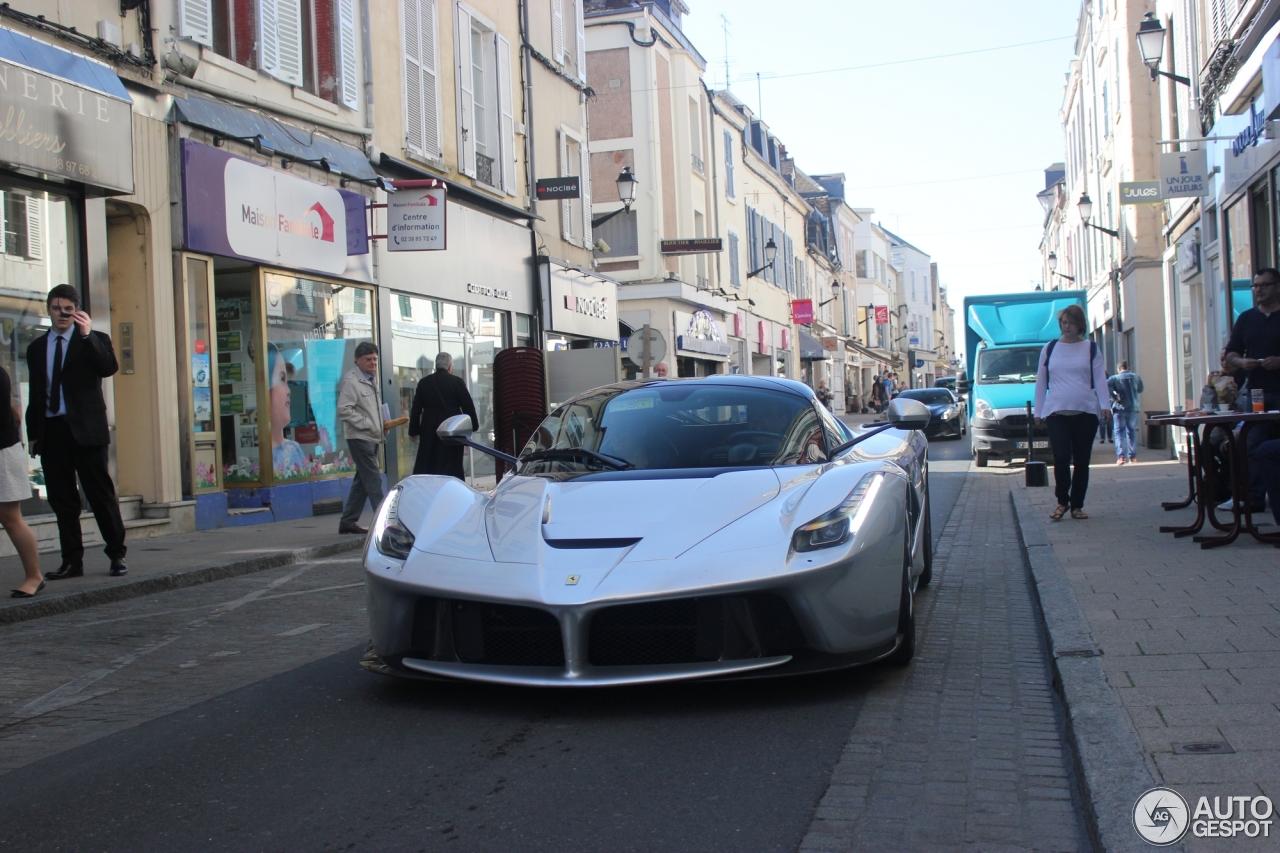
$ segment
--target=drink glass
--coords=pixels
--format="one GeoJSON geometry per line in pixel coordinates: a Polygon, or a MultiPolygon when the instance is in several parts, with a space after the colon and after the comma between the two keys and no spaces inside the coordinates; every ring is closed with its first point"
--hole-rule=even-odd
{"type": "Polygon", "coordinates": [[[1264,400],[1264,392],[1260,389],[1255,389],[1251,391],[1252,407],[1252,411],[1256,413],[1265,411],[1264,400]]]}

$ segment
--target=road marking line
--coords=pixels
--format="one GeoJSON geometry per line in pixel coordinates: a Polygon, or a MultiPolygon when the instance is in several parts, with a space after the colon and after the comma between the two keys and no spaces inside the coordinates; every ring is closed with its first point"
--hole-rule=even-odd
{"type": "Polygon", "coordinates": [[[134,653],[122,656],[114,660],[111,668],[94,670],[60,686],[28,703],[16,712],[14,716],[25,720],[64,707],[115,691],[120,688],[106,687],[98,688],[85,692],[87,688],[114,672],[126,667],[141,657],[151,653],[177,640],[179,636],[175,635],[145,646],[134,653]]]}
{"type": "Polygon", "coordinates": [[[248,594],[239,599],[225,603],[217,608],[218,611],[231,611],[260,598],[267,593],[314,568],[314,564],[309,564],[272,581],[264,588],[248,594]]]}
{"type": "Polygon", "coordinates": [[[291,637],[300,635],[326,626],[329,623],[315,623],[302,626],[279,633],[275,636],[282,637],[291,637]]]}

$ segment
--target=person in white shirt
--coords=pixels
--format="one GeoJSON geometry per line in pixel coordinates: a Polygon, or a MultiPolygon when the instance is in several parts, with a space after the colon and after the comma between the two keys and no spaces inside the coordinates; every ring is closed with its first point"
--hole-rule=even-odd
{"type": "Polygon", "coordinates": [[[1105,421],[1111,418],[1109,394],[1103,362],[1096,343],[1083,338],[1087,320],[1080,305],[1070,305],[1057,314],[1062,337],[1046,344],[1041,353],[1036,383],[1034,415],[1037,425],[1046,425],[1054,459],[1056,507],[1050,517],[1057,522],[1069,511],[1074,519],[1088,518],[1083,509],[1089,476],[1089,466],[1094,436],[1097,432],[1100,418],[1105,421]]]}

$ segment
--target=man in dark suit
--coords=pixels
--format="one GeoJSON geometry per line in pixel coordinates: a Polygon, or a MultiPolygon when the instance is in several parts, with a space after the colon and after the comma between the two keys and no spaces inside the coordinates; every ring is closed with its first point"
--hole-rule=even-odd
{"type": "Polygon", "coordinates": [[[409,436],[420,438],[413,474],[439,474],[465,479],[463,461],[464,446],[442,443],[436,435],[436,430],[446,418],[462,414],[470,415],[473,431],[480,428],[474,403],[463,379],[452,375],[452,356],[446,352],[440,352],[435,359],[436,371],[420,380],[414,395],[408,425],[409,436]]]}
{"type": "Polygon", "coordinates": [[[76,480],[78,475],[106,545],[104,550],[111,561],[110,576],[125,576],[125,533],[115,488],[108,469],[109,431],[101,381],[119,370],[109,335],[92,330],[92,318],[80,309],[77,289],[62,283],[50,290],[46,302],[53,329],[32,341],[27,351],[30,396],[25,418],[32,456],[40,455],[50,504],[57,518],[63,564],[45,578],[55,580],[82,576],[84,549],[80,524],[81,502],[76,480]]]}

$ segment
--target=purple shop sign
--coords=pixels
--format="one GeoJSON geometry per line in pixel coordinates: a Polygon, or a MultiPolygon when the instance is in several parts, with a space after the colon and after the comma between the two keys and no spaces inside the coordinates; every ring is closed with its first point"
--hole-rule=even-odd
{"type": "Polygon", "coordinates": [[[369,282],[373,282],[368,237],[365,197],[262,166],[193,140],[181,140],[182,163],[184,240],[186,249],[369,282]]]}

